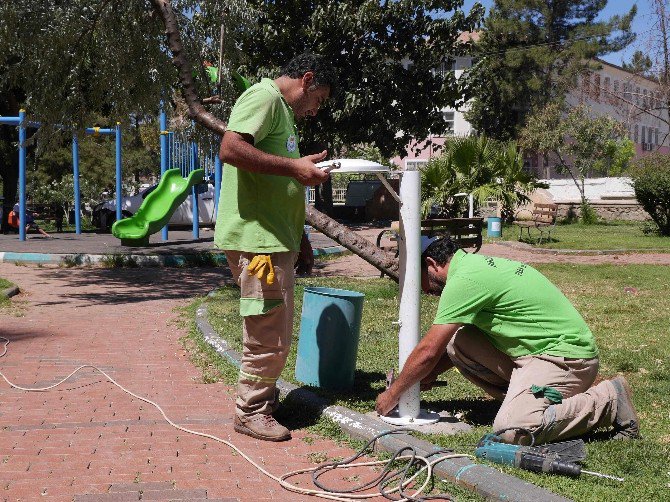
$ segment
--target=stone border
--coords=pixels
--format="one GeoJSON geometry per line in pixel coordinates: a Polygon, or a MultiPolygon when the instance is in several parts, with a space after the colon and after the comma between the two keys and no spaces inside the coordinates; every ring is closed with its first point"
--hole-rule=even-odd
{"type": "Polygon", "coordinates": [[[498,241],[496,242],[487,242],[487,244],[492,244],[499,245],[513,249],[538,254],[568,255],[575,256],[588,256],[611,255],[621,255],[638,254],[659,253],[670,254],[670,249],[659,249],[627,250],[622,249],[606,250],[580,250],[562,249],[536,248],[528,244],[515,241],[498,241]]]}
{"type": "MultiPolygon", "coordinates": [[[[474,463],[463,457],[444,460],[434,467],[435,474],[467,489],[471,490],[488,499],[504,501],[535,502],[539,500],[550,502],[564,502],[570,500],[537,486],[483,464],[474,463]]],[[[346,434],[355,439],[368,441],[378,434],[389,431],[388,425],[382,421],[341,406],[329,405],[327,401],[304,388],[299,387],[280,378],[277,383],[281,396],[285,398],[290,393],[292,399],[318,413],[328,417],[337,423],[346,434]]],[[[241,354],[232,348],[229,342],[217,335],[207,320],[207,306],[203,303],[196,311],[196,325],[207,343],[220,355],[235,366],[240,367],[241,354]]],[[[444,449],[443,448],[405,433],[399,433],[381,437],[375,445],[375,449],[393,453],[399,449],[410,446],[416,450],[418,455],[427,455],[444,449]]],[[[213,291],[207,295],[213,297],[213,291]]]]}
{"type": "MultiPolygon", "coordinates": [[[[60,265],[66,263],[73,264],[77,266],[87,266],[96,265],[112,256],[121,256],[134,262],[136,266],[159,267],[167,267],[200,266],[205,264],[199,261],[199,257],[211,257],[219,266],[227,263],[224,253],[205,252],[200,253],[182,254],[167,254],[153,255],[112,253],[106,254],[58,254],[36,253],[0,252],[0,263],[31,263],[60,265]]],[[[315,257],[337,254],[341,254],[347,251],[343,246],[332,246],[330,247],[314,248],[313,252],[315,257]]]]}
{"type": "Polygon", "coordinates": [[[10,298],[20,293],[20,290],[18,286],[15,285],[0,291],[0,296],[3,296],[7,298],[10,298]]]}

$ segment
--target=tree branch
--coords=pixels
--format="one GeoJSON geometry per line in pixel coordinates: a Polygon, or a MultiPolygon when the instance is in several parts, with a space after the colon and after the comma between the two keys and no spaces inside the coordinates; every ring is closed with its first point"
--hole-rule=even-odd
{"type": "MultiPolygon", "coordinates": [[[[155,10],[163,21],[170,51],[173,56],[173,63],[178,70],[183,96],[187,104],[190,117],[204,127],[222,136],[225,132],[226,128],[225,124],[212,114],[206,111],[196,91],[191,72],[191,66],[183,49],[178,26],[171,4],[168,0],[151,0],[155,10]]],[[[307,206],[306,218],[308,223],[329,237],[334,240],[398,282],[399,278],[398,272],[399,266],[398,260],[389,253],[385,252],[369,241],[310,206],[307,206]]]]}

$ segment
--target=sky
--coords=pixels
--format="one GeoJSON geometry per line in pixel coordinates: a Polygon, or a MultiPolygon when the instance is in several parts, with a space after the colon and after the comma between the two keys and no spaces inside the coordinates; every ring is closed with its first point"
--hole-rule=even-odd
{"type": "MultiPolygon", "coordinates": [[[[604,60],[617,65],[621,65],[622,61],[628,61],[636,49],[640,49],[644,50],[645,43],[648,36],[648,30],[652,23],[652,9],[650,0],[639,0],[635,2],[624,0],[609,0],[606,7],[601,13],[600,18],[606,19],[614,15],[622,15],[628,12],[633,4],[637,4],[638,8],[637,14],[633,22],[633,31],[638,35],[636,41],[627,48],[622,51],[603,56],[604,60]]],[[[464,10],[468,12],[476,0],[465,0],[464,5],[464,10]]],[[[493,0],[478,0],[487,10],[494,3],[493,0]]]]}

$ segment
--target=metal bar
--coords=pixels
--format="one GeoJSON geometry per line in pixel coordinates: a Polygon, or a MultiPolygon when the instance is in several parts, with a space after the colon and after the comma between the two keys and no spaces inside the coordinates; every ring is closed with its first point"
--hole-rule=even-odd
{"type": "Polygon", "coordinates": [[[218,155],[215,155],[215,198],[214,202],[215,206],[215,213],[218,217],[218,208],[220,195],[222,175],[222,164],[220,159],[218,155]]]}
{"type": "Polygon", "coordinates": [[[20,116],[16,117],[6,116],[0,116],[0,124],[13,125],[18,126],[21,122],[21,118],[20,116]]]}
{"type": "Polygon", "coordinates": [[[120,122],[117,122],[115,138],[116,140],[116,220],[119,221],[122,219],[122,210],[121,206],[122,202],[122,170],[121,147],[121,127],[120,122]]]}
{"type": "MultiPolygon", "coordinates": [[[[191,198],[192,196],[192,221],[193,237],[198,240],[199,237],[199,223],[198,200],[197,187],[193,184],[191,198]]],[[[190,171],[195,170],[197,165],[197,145],[195,142],[191,142],[191,154],[190,171]]]]}
{"type": "Polygon", "coordinates": [[[116,134],[117,128],[105,128],[93,127],[91,128],[86,128],[85,131],[87,134],[91,134],[95,136],[98,135],[109,135],[116,134]]]}
{"type": "Polygon", "coordinates": [[[80,196],[79,173],[79,157],[78,136],[74,133],[72,144],[73,170],[74,192],[74,200],[75,224],[76,234],[81,234],[80,205],[80,196]]]}
{"type": "MultiPolygon", "coordinates": [[[[161,108],[159,121],[160,135],[160,146],[161,158],[160,162],[161,176],[161,182],[166,171],[168,168],[168,158],[169,154],[168,149],[168,142],[167,119],[165,111],[161,108]]],[[[161,236],[163,241],[168,241],[168,225],[166,224],[161,231],[161,236]]]]}
{"type": "Polygon", "coordinates": [[[26,112],[22,108],[19,112],[19,240],[24,241],[26,240],[26,133],[25,120],[26,112]]]}

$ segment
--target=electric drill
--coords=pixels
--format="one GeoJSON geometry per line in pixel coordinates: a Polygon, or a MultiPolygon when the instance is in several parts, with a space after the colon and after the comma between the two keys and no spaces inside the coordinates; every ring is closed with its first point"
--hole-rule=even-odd
{"type": "Polygon", "coordinates": [[[509,465],[531,471],[565,475],[576,477],[581,474],[581,466],[575,462],[564,459],[557,452],[546,446],[523,446],[503,443],[498,435],[492,434],[486,434],[479,442],[475,451],[476,456],[500,464],[509,465]]]}

